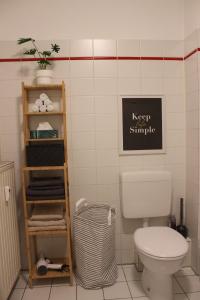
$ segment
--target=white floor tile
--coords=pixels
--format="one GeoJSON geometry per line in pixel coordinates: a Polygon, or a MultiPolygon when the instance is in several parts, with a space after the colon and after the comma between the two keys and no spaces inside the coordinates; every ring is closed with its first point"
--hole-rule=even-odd
{"type": "Polygon", "coordinates": [[[199,276],[185,276],[181,277],[177,277],[177,280],[178,282],[186,293],[200,292],[200,283],[199,276]]]}
{"type": "Polygon", "coordinates": [[[77,286],[77,300],[102,300],[104,299],[103,294],[103,293],[102,289],[94,290],[89,290],[85,289],[80,286],[77,286]]]}
{"type": "Polygon", "coordinates": [[[191,275],[195,275],[195,274],[191,267],[185,267],[183,268],[177,272],[176,271],[175,277],[187,276],[191,275]]]}
{"type": "Polygon", "coordinates": [[[200,298],[200,292],[196,293],[191,293],[187,294],[189,299],[192,300],[199,300],[200,298]]]}
{"type": "Polygon", "coordinates": [[[33,282],[33,288],[42,287],[50,287],[52,283],[52,279],[51,279],[43,278],[45,279],[41,279],[33,280],[32,284],[33,282]]]}
{"type": "Polygon", "coordinates": [[[23,300],[48,300],[49,298],[50,291],[50,287],[41,287],[39,288],[31,288],[33,289],[27,288],[25,291],[23,298],[23,300]]]}
{"type": "MultiPolygon", "coordinates": [[[[66,286],[52,287],[50,296],[49,300],[76,300],[76,287],[75,285],[73,286],[66,286]]],[[[42,300],[44,300],[43,298],[42,300]]]]}
{"type": "Polygon", "coordinates": [[[183,293],[183,290],[182,289],[176,280],[176,279],[173,278],[173,293],[175,294],[179,294],[183,293]]]}
{"type": "MultiPolygon", "coordinates": [[[[56,278],[52,280],[52,286],[59,286],[66,285],[70,285],[70,279],[68,278],[56,278]]],[[[75,280],[72,281],[74,281],[73,284],[75,284],[75,280]]]]}
{"type": "Polygon", "coordinates": [[[128,285],[130,289],[131,294],[133,298],[135,297],[139,297],[146,296],[144,290],[143,290],[141,281],[130,281],[129,280],[128,285]]]}
{"type": "Polygon", "coordinates": [[[26,279],[23,275],[22,273],[19,277],[15,287],[15,288],[19,289],[18,288],[24,289],[25,288],[27,284],[27,280],[26,279]]]}
{"type": "Polygon", "coordinates": [[[123,266],[118,266],[118,275],[117,282],[121,282],[126,281],[122,267],[123,266]]]}
{"type": "Polygon", "coordinates": [[[21,300],[24,293],[24,289],[15,289],[9,299],[10,300],[21,300]]]}
{"type": "Polygon", "coordinates": [[[107,299],[127,298],[131,297],[128,287],[126,282],[118,282],[113,285],[114,286],[107,287],[103,289],[104,293],[104,298],[107,299]]]}
{"type": "Polygon", "coordinates": [[[174,295],[174,300],[188,300],[188,299],[185,294],[178,294],[174,295]]]}
{"type": "Polygon", "coordinates": [[[127,282],[128,281],[141,280],[142,272],[138,272],[136,269],[135,265],[125,265],[127,266],[123,266],[123,268],[127,282]]]}

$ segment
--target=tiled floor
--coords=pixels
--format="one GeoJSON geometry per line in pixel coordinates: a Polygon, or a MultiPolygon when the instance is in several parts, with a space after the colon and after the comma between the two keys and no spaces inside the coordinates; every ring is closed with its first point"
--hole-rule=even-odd
{"type": "MultiPolygon", "coordinates": [[[[137,272],[134,265],[124,265],[122,266],[118,266],[118,280],[113,286],[96,290],[87,290],[75,284],[71,286],[64,280],[49,280],[35,283],[34,288],[30,289],[27,284],[26,278],[26,274],[20,277],[11,295],[9,300],[81,300],[103,300],[112,299],[122,300],[124,299],[129,300],[133,299],[144,300],[148,300],[143,291],[141,285],[141,273],[137,272]]],[[[174,300],[200,300],[200,282],[199,277],[195,275],[191,268],[186,267],[181,270],[175,275],[173,280],[174,300]]]]}

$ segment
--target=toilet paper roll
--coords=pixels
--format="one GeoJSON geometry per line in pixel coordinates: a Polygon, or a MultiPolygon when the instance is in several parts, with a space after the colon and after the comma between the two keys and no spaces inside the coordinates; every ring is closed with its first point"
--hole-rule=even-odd
{"type": "Polygon", "coordinates": [[[40,99],[43,101],[49,98],[47,94],[45,93],[41,93],[40,95],[40,99]]]}
{"type": "Polygon", "coordinates": [[[48,106],[48,105],[52,104],[52,101],[48,98],[49,99],[45,99],[43,102],[43,104],[48,106]]]}
{"type": "Polygon", "coordinates": [[[42,105],[42,107],[41,105],[39,109],[40,111],[41,112],[46,112],[47,110],[47,106],[46,105],[42,105]]]}
{"type": "Polygon", "coordinates": [[[37,100],[36,98],[35,105],[37,105],[39,108],[42,104],[43,106],[43,101],[39,98],[37,100]]]}
{"type": "Polygon", "coordinates": [[[54,110],[54,106],[52,104],[48,104],[50,105],[47,105],[47,111],[50,112],[54,110]]]}
{"type": "Polygon", "coordinates": [[[35,112],[39,112],[39,106],[35,104],[32,106],[32,111],[35,112]]]}

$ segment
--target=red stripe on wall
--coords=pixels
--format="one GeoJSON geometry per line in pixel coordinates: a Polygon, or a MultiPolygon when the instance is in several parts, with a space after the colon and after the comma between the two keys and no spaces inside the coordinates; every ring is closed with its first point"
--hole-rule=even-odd
{"type": "MultiPolygon", "coordinates": [[[[73,60],[71,61],[78,60],[158,60],[177,61],[181,61],[185,60],[190,57],[197,52],[200,51],[200,48],[196,48],[196,49],[190,52],[190,53],[183,57],[169,57],[149,56],[144,56],[140,57],[138,56],[91,56],[63,57],[54,57],[48,58],[48,60],[55,61],[68,61],[73,60]]],[[[0,62],[26,62],[37,61],[40,59],[38,58],[0,58],[0,62]]]]}

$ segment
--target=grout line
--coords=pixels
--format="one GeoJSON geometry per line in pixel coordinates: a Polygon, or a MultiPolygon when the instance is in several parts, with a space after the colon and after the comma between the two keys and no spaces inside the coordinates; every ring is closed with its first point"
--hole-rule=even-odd
{"type": "Polygon", "coordinates": [[[26,289],[25,287],[24,290],[24,291],[22,295],[21,300],[23,299],[26,289]]]}
{"type": "Polygon", "coordinates": [[[50,299],[52,287],[52,283],[50,289],[49,293],[48,300],[50,299]]]}

